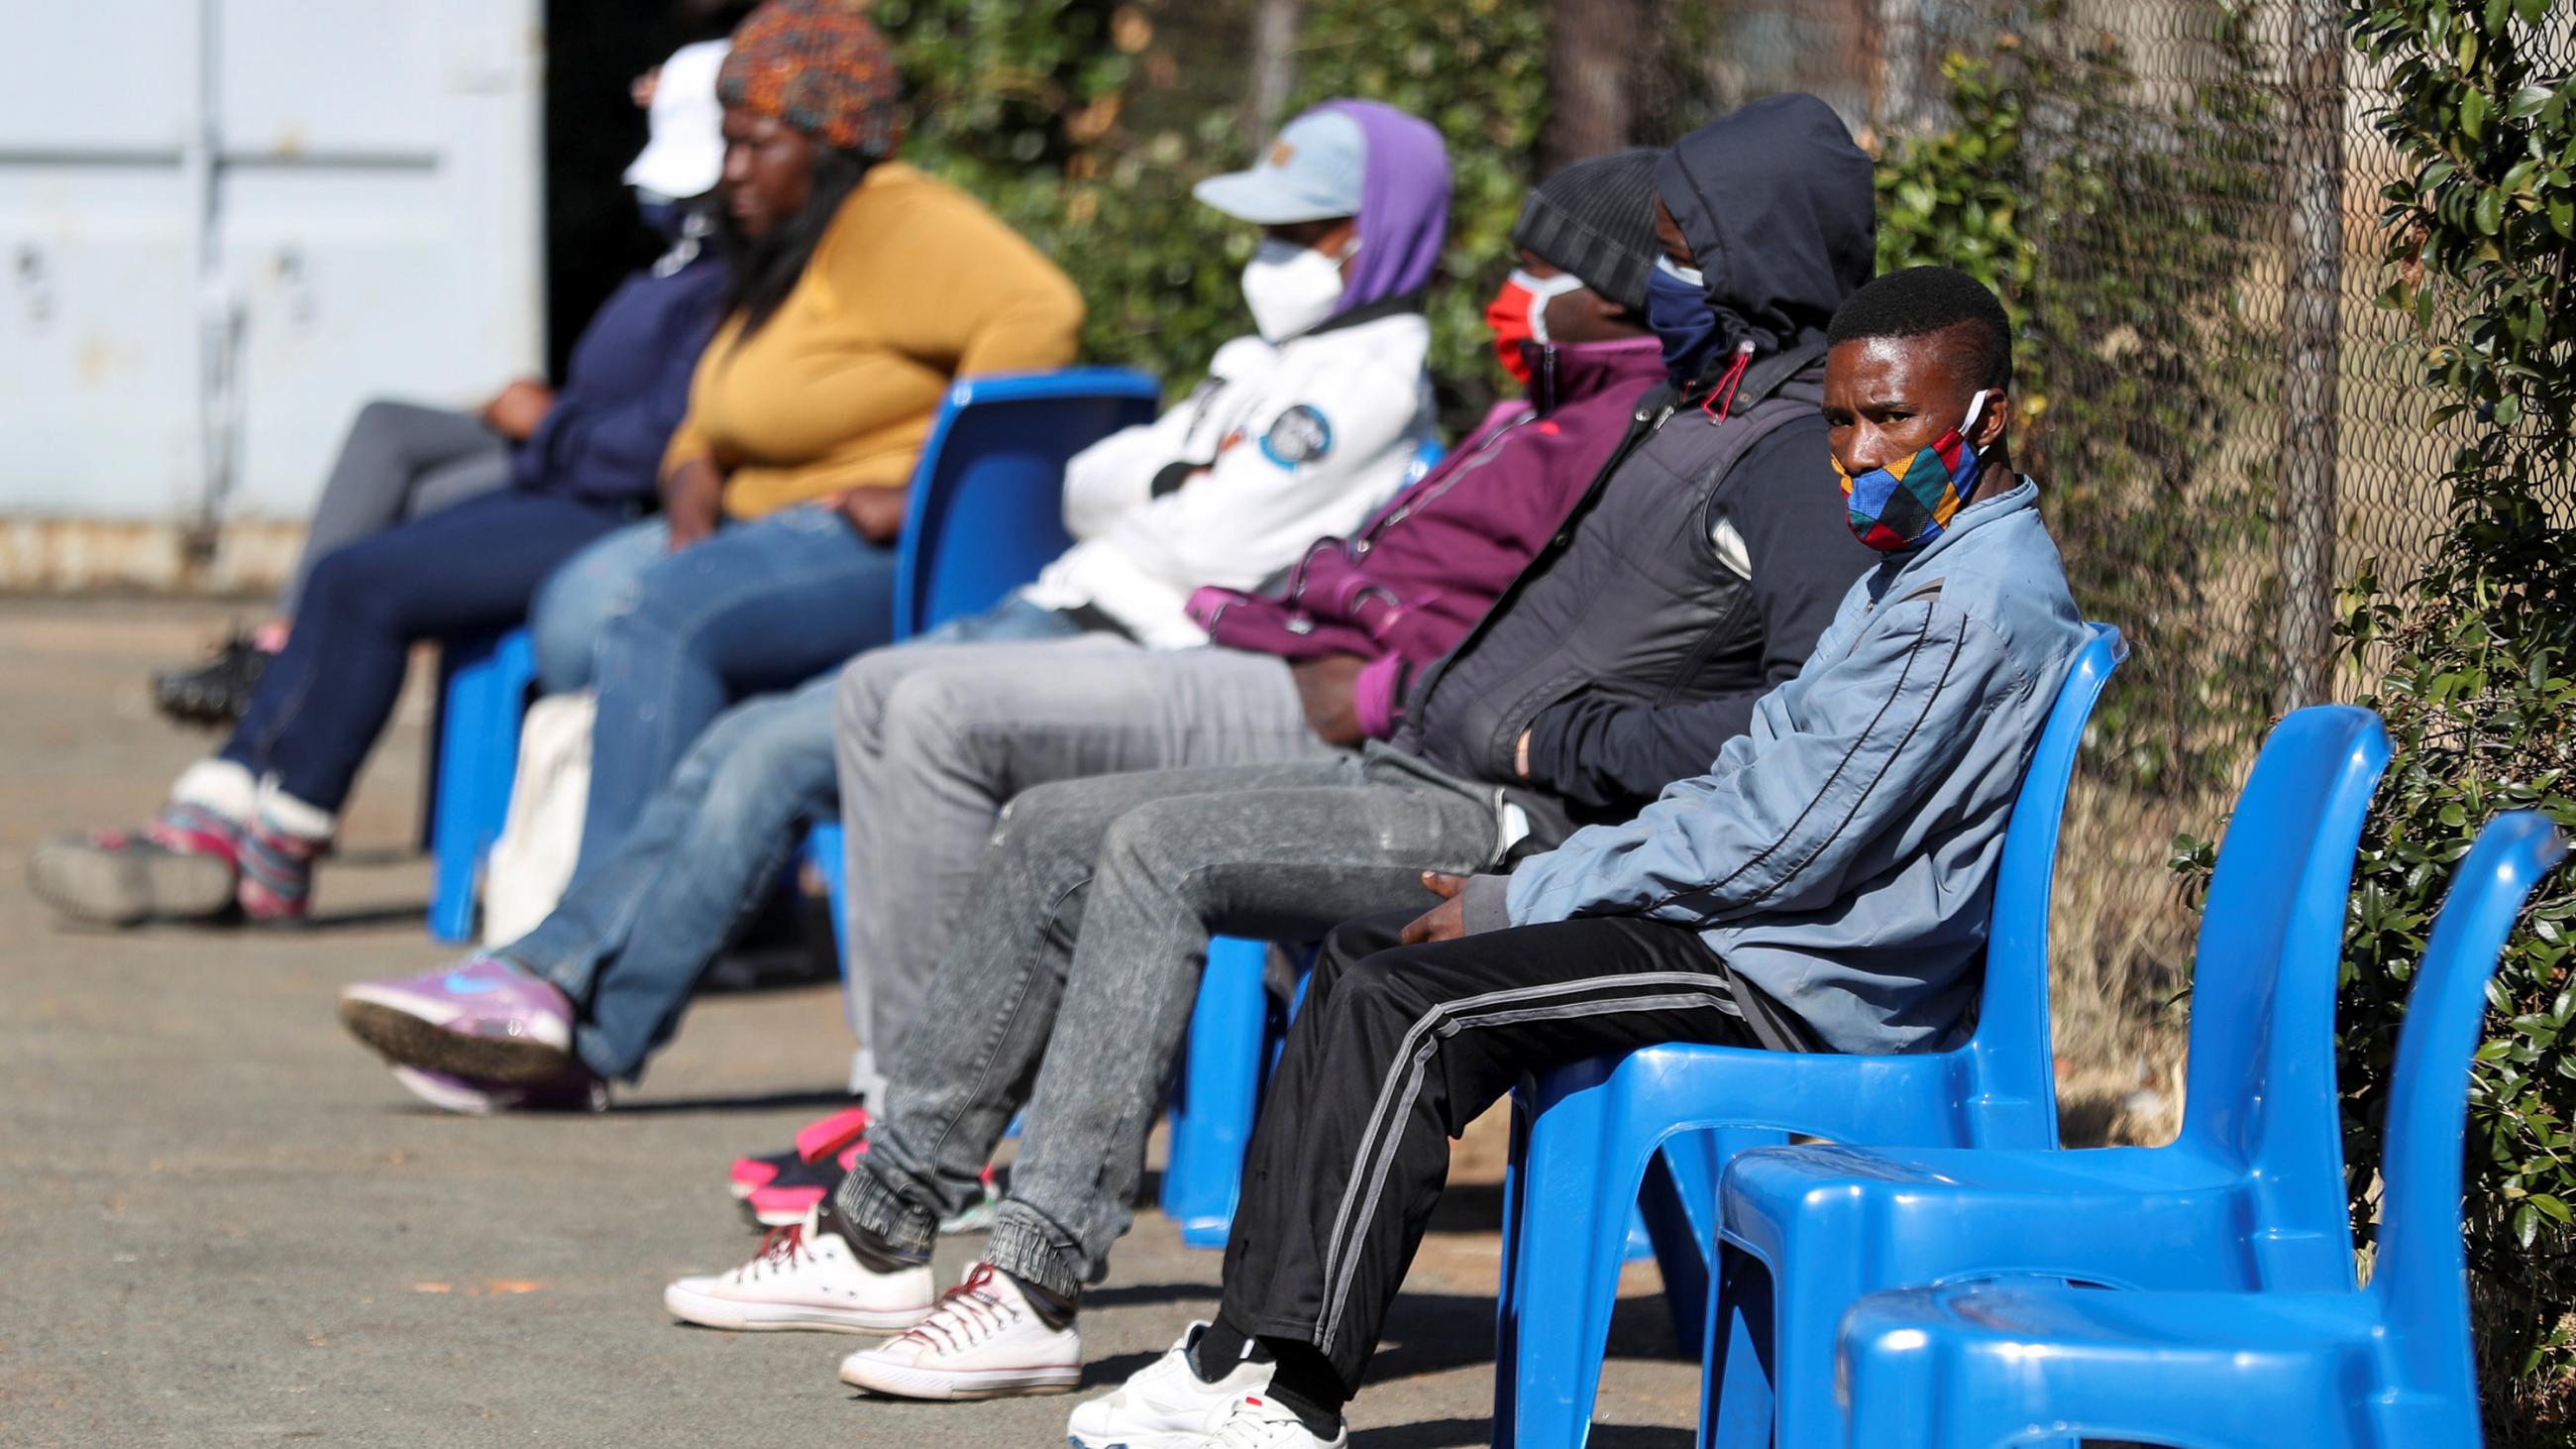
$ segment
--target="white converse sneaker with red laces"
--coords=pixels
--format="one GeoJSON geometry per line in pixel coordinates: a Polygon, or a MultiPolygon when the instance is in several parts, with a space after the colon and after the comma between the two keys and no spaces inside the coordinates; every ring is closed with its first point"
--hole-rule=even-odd
{"type": "Polygon", "coordinates": [[[864,1265],[833,1222],[819,1220],[824,1208],[819,1205],[798,1224],[772,1231],[756,1258],[726,1274],[682,1279],[665,1288],[665,1306],[675,1317],[698,1325],[739,1331],[816,1330],[861,1333],[895,1332],[921,1323],[933,1310],[935,1280],[928,1264],[880,1273],[864,1265]]]}
{"type": "Polygon", "coordinates": [[[1200,1379],[1188,1352],[1209,1325],[1195,1322],[1166,1353],[1135,1373],[1119,1388],[1078,1405],[1069,1418],[1067,1436],[1074,1449],[1193,1449],[1206,1444],[1226,1420],[1236,1402],[1267,1387],[1273,1370],[1269,1362],[1240,1361],[1215,1383],[1200,1379]]]}
{"type": "Polygon", "coordinates": [[[849,1355],[840,1366],[842,1382],[885,1395],[930,1400],[978,1399],[1065,1391],[1077,1385],[1080,1374],[1080,1341],[1074,1327],[1048,1327],[1009,1276],[978,1262],[959,1285],[942,1296],[930,1314],[904,1334],[876,1348],[849,1355]]]}

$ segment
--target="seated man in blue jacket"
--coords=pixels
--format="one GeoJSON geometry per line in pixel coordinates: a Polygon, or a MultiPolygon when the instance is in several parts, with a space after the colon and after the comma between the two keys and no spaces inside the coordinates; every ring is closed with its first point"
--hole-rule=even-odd
{"type": "Polygon", "coordinates": [[[1505,876],[1425,876],[1443,901],[1420,918],[1354,921],[1327,941],[1250,1148],[1218,1317],[1112,1393],[1075,1411],[1071,1442],[1317,1449],[1346,1443],[1341,1410],[1358,1385],[1446,1175],[1451,1138],[1528,1072],[1666,1041],[1869,1054],[1941,1049],[1960,1035],[1981,968],[1993,878],[2020,777],[2085,633],[2029,481],[2013,475],[2005,450],[2011,335],[1995,296],[1962,272],[1914,267],[1856,291],[1832,319],[1822,407],[1854,534],[1885,557],[1853,586],[1796,678],[1759,700],[1750,730],[1628,822],[1589,826],[1505,876]]]}

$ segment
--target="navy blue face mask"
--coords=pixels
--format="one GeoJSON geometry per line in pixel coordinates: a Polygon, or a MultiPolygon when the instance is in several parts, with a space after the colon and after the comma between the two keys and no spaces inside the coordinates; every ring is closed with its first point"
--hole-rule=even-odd
{"type": "Polygon", "coordinates": [[[682,239],[686,213],[680,202],[639,191],[637,198],[639,217],[645,227],[666,243],[676,243],[682,239]]]}
{"type": "Polygon", "coordinates": [[[1686,386],[1698,380],[1719,342],[1721,321],[1706,299],[1702,272],[1678,267],[1667,257],[1659,257],[1647,280],[1646,318],[1659,340],[1668,375],[1677,386],[1686,386]]]}

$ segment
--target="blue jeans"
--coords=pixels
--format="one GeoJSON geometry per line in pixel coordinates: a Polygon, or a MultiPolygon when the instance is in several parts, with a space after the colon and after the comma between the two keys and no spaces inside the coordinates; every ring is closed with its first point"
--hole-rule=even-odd
{"type": "Polygon", "coordinates": [[[221,755],[260,776],[273,774],[285,794],[336,814],[399,696],[412,643],[507,627],[522,618],[537,587],[559,563],[618,527],[627,515],[625,506],[545,493],[507,490],[476,497],[337,549],[319,560],[305,584],[295,626],[283,651],[268,667],[221,755]]]}
{"type": "Polygon", "coordinates": [[[632,606],[608,619],[596,642],[593,684],[599,698],[583,837],[573,879],[583,879],[609,856],[693,743],[728,705],[751,696],[793,688],[890,638],[897,551],[865,540],[837,510],[806,504],[724,528],[706,540],[650,562],[640,573],[632,606]]]}
{"type": "Polygon", "coordinates": [[[597,646],[609,620],[632,609],[640,597],[642,578],[647,568],[669,555],[667,522],[659,517],[644,518],[592,544],[556,570],[537,592],[528,617],[538,680],[545,694],[567,693],[592,687],[597,646]]]}
{"type": "MultiPolygon", "coordinates": [[[[603,1077],[634,1079],[651,1052],[670,1037],[707,966],[760,905],[797,849],[800,825],[831,816],[837,797],[832,736],[837,673],[827,672],[795,691],[752,700],[726,711],[698,738],[613,851],[574,883],[552,914],[532,932],[496,953],[554,982],[581,1007],[574,1048],[585,1064],[603,1077]]],[[[920,637],[922,644],[1036,640],[1071,636],[1079,628],[1062,615],[1012,598],[983,615],[956,620],[920,637]]]]}

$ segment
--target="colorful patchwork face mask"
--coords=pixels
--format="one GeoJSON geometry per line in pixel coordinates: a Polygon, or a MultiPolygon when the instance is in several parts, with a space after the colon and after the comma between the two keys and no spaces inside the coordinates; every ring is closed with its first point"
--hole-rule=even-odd
{"type": "Polygon", "coordinates": [[[1857,477],[1844,472],[1838,459],[1835,465],[1847,498],[1848,526],[1861,543],[1884,553],[1905,552],[1936,540],[1975,489],[1982,463],[1965,436],[1973,431],[1989,392],[1981,390],[1972,400],[1963,422],[1897,465],[1873,469],[1857,477]]]}

